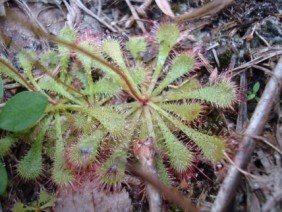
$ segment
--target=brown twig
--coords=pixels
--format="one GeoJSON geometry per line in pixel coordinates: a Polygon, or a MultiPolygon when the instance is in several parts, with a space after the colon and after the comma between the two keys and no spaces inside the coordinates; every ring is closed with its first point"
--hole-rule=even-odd
{"type": "MultiPolygon", "coordinates": [[[[279,96],[281,90],[282,84],[282,58],[281,56],[274,70],[274,74],[271,78],[267,84],[259,102],[253,114],[249,124],[245,132],[246,134],[257,135],[261,134],[268,117],[275,102],[279,96]]],[[[241,174],[236,167],[232,166],[224,180],[211,211],[214,212],[218,212],[225,211],[231,200],[234,194],[240,179],[241,174]]],[[[248,136],[244,136],[242,142],[239,147],[240,151],[236,154],[234,161],[238,168],[244,169],[247,167],[249,160],[254,148],[254,140],[248,136]]]]}
{"type": "Polygon", "coordinates": [[[100,18],[100,17],[95,14],[90,10],[79,0],[72,0],[72,2],[76,4],[79,8],[85,11],[86,13],[94,18],[102,24],[104,25],[113,32],[117,32],[117,31],[114,27],[110,25],[106,22],[100,18]]]}
{"type": "Polygon", "coordinates": [[[152,185],[162,193],[162,195],[164,195],[166,199],[173,202],[183,209],[184,211],[195,212],[199,212],[199,209],[195,206],[192,205],[188,199],[183,196],[174,188],[170,188],[166,186],[161,182],[145,172],[137,166],[136,165],[128,164],[127,166],[127,170],[136,175],[140,177],[144,180],[152,185]]]}
{"type": "Polygon", "coordinates": [[[240,95],[242,99],[239,105],[239,111],[237,119],[236,130],[236,132],[242,132],[242,131],[245,127],[246,121],[247,123],[247,103],[246,98],[247,100],[247,82],[246,73],[245,71],[240,74],[240,95]]]}
{"type": "Polygon", "coordinates": [[[134,18],[135,19],[138,26],[142,31],[144,33],[148,32],[146,30],[143,22],[138,21],[140,18],[137,13],[135,9],[132,5],[130,1],[129,0],[125,0],[134,18]]]}
{"type": "MultiPolygon", "coordinates": [[[[140,140],[134,142],[134,151],[137,157],[140,162],[143,172],[148,174],[153,178],[156,180],[159,180],[158,173],[157,174],[156,160],[155,155],[156,157],[155,141],[153,137],[150,137],[142,141],[138,141],[140,140]]],[[[150,184],[146,183],[146,188],[148,199],[150,211],[159,212],[163,211],[162,210],[162,199],[160,194],[156,188],[150,184]]]]}
{"type": "Polygon", "coordinates": [[[145,0],[144,3],[137,8],[136,9],[137,12],[141,15],[145,16],[145,10],[147,10],[151,4],[152,4],[153,0],[145,0]]]}
{"type": "Polygon", "coordinates": [[[281,47],[275,48],[271,47],[273,48],[265,48],[260,52],[253,56],[255,57],[255,58],[248,62],[231,70],[234,74],[235,75],[239,74],[243,69],[243,71],[247,69],[248,68],[252,67],[257,64],[261,63],[261,62],[273,57],[277,56],[278,55],[282,55],[282,51],[281,47]]]}
{"type": "Polygon", "coordinates": [[[186,14],[181,15],[174,17],[173,18],[174,21],[178,22],[182,22],[191,20],[205,16],[213,14],[215,14],[226,7],[233,3],[233,0],[224,0],[226,1],[219,0],[215,0],[193,11],[186,14]]]}

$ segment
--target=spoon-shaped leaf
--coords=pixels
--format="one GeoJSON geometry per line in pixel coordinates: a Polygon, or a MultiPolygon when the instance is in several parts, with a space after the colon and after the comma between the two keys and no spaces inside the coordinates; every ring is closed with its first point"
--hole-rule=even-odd
{"type": "Polygon", "coordinates": [[[180,77],[192,70],[195,64],[195,59],[191,56],[187,54],[182,54],[178,56],[177,56],[172,65],[171,69],[168,73],[164,79],[160,84],[154,91],[152,95],[157,95],[165,88],[170,84],[180,77]]]}

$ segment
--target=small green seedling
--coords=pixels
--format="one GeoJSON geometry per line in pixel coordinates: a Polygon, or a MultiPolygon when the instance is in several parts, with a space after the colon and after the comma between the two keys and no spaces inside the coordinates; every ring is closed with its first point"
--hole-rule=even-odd
{"type": "Polygon", "coordinates": [[[26,205],[21,202],[16,202],[14,206],[12,211],[14,212],[33,211],[37,212],[44,211],[49,208],[54,207],[55,203],[55,197],[47,192],[46,191],[42,191],[39,195],[38,199],[30,203],[31,204],[26,205]]]}
{"type": "Polygon", "coordinates": [[[256,82],[253,87],[251,91],[250,89],[248,92],[247,100],[250,101],[254,99],[257,101],[259,101],[259,97],[257,95],[260,88],[260,83],[258,82],[256,82]]]}

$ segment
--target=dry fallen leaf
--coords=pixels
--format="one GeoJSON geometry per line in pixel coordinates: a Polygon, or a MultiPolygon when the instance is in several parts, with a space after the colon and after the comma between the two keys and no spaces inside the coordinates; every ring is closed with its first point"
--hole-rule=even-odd
{"type": "Polygon", "coordinates": [[[89,180],[85,180],[79,185],[77,185],[74,190],[72,187],[68,187],[61,189],[57,192],[56,204],[54,210],[54,211],[59,212],[75,212],[79,211],[90,212],[107,212],[111,211],[120,212],[132,212],[132,204],[127,191],[123,190],[119,192],[113,192],[107,193],[104,191],[99,189],[96,183],[89,180]]]}
{"type": "Polygon", "coordinates": [[[171,9],[170,5],[167,0],[155,0],[156,3],[163,13],[171,17],[174,17],[174,14],[171,9]]]}
{"type": "Polygon", "coordinates": [[[215,83],[217,78],[218,78],[218,69],[216,68],[215,67],[210,75],[209,80],[209,82],[211,85],[215,83]]]}

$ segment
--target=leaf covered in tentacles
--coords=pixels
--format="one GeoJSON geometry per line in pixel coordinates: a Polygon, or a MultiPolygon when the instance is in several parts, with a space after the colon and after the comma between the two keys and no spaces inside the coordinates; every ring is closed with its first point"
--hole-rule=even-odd
{"type": "MultiPolygon", "coordinates": [[[[102,185],[108,188],[119,188],[125,176],[125,164],[132,153],[132,141],[137,140],[144,140],[149,137],[154,137],[158,154],[154,159],[160,178],[168,185],[171,181],[169,169],[177,173],[184,173],[193,163],[195,155],[201,153],[204,159],[214,163],[220,161],[224,158],[224,152],[227,148],[222,138],[212,135],[207,135],[192,127],[197,120],[204,115],[204,107],[229,108],[236,100],[236,88],[233,82],[228,78],[219,78],[213,85],[203,86],[196,77],[190,78],[200,65],[195,54],[188,51],[179,53],[175,48],[180,35],[180,31],[177,25],[169,23],[158,27],[152,39],[147,40],[145,36],[132,37],[125,44],[113,39],[88,39],[78,34],[71,28],[64,28],[59,34],[57,48],[42,53],[37,59],[40,64],[51,73],[47,76],[43,70],[40,77],[34,77],[34,64],[37,55],[29,51],[21,51],[18,56],[20,66],[24,71],[24,75],[19,75],[9,61],[2,56],[0,63],[0,72],[11,78],[25,87],[38,91],[32,95],[40,96],[48,106],[40,105],[41,110],[31,123],[25,124],[29,117],[12,126],[25,125],[19,129],[31,127],[44,115],[39,132],[29,150],[18,165],[18,172],[24,179],[33,179],[41,175],[43,169],[42,156],[44,148],[48,148],[53,160],[52,175],[53,181],[60,185],[66,185],[71,183],[83,173],[77,171],[91,167],[95,167],[95,176],[102,185]],[[149,63],[142,61],[142,56],[151,46],[153,40],[158,49],[157,57],[149,63]],[[48,145],[44,146],[44,139],[49,140],[48,145]],[[77,46],[69,45],[76,42],[77,46]],[[180,134],[186,138],[181,139],[180,134]]],[[[0,140],[0,157],[5,156],[17,140],[12,134],[0,140]]],[[[26,105],[22,102],[21,108],[12,107],[11,111],[16,110],[21,113],[15,118],[26,117],[22,112],[26,105]]],[[[6,122],[1,122],[0,126],[8,122],[7,115],[3,115],[6,122]]],[[[17,129],[6,128],[11,131],[20,131],[17,129]]]]}

